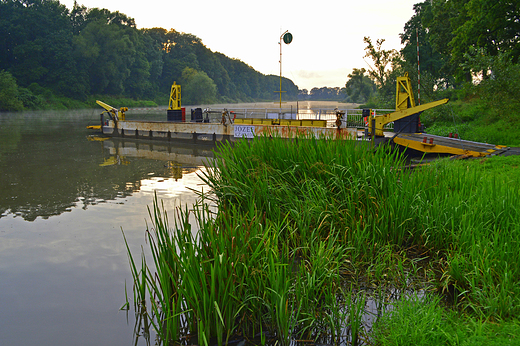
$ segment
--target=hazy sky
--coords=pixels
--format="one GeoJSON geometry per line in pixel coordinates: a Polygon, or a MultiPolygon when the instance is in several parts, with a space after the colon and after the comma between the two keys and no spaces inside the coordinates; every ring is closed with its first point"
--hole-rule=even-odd
{"type": "MultiPolygon", "coordinates": [[[[354,68],[367,68],[370,59],[364,58],[363,36],[370,36],[372,40],[385,39],[384,49],[401,49],[399,34],[403,32],[404,25],[414,14],[413,5],[421,0],[364,0],[359,1],[347,0],[265,0],[261,1],[227,0],[186,0],[182,1],[152,0],[137,1],[119,0],[78,0],[78,4],[91,8],[106,8],[111,11],[119,11],[135,19],[138,28],[161,27],[165,29],[194,34],[210,49],[240,60],[262,73],[279,75],[280,35],[287,30],[294,36],[291,44],[282,46],[282,75],[292,80],[300,89],[316,87],[344,87],[348,75],[354,68]]],[[[75,0],[60,0],[67,8],[71,9],[75,0]]]]}

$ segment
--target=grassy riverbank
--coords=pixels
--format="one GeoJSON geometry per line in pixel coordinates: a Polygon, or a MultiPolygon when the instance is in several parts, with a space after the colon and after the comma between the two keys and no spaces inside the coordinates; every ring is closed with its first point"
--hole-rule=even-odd
{"type": "Polygon", "coordinates": [[[471,99],[464,101],[450,101],[447,105],[428,110],[421,115],[421,120],[426,127],[425,132],[431,134],[443,136],[448,136],[449,133],[458,133],[462,139],[473,141],[490,143],[494,144],[520,147],[520,118],[518,114],[518,105],[514,102],[506,102],[496,105],[492,105],[479,99],[471,99]]]}
{"type": "Polygon", "coordinates": [[[362,146],[343,141],[313,140],[300,139],[296,141],[259,138],[254,141],[222,146],[203,178],[213,191],[196,206],[177,215],[175,224],[169,225],[164,211],[156,204],[151,214],[153,223],[148,232],[154,265],[133,265],[135,309],[142,312],[142,302],[148,301],[149,321],[153,321],[163,340],[179,340],[188,334],[197,336],[199,344],[224,343],[231,338],[249,338],[260,344],[273,339],[285,345],[292,340],[312,340],[322,343],[344,342],[387,345],[420,344],[480,344],[496,335],[511,344],[519,343],[520,326],[516,316],[520,315],[520,212],[518,158],[496,158],[474,161],[439,161],[412,171],[405,169],[404,159],[398,153],[383,149],[375,153],[362,146]],[[194,214],[198,226],[188,223],[190,214],[194,214]],[[207,205],[219,205],[215,215],[207,205]],[[366,309],[376,306],[373,317],[366,309]]]}

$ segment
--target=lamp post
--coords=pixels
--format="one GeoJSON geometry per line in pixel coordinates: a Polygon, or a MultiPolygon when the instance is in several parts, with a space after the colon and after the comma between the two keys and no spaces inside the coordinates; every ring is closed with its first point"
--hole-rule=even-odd
{"type": "Polygon", "coordinates": [[[291,43],[293,38],[292,34],[287,31],[289,30],[286,30],[280,37],[279,46],[280,44],[280,61],[279,59],[280,67],[280,87],[279,91],[274,91],[278,93],[279,93],[279,98],[280,110],[282,107],[281,108],[282,101],[282,93],[286,91],[282,91],[282,39],[285,44],[289,44],[291,43]]]}

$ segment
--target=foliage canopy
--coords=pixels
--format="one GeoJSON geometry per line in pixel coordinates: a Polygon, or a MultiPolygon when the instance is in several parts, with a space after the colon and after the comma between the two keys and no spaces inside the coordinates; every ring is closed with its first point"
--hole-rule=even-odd
{"type": "MultiPolygon", "coordinates": [[[[211,51],[194,35],[179,32],[173,29],[169,31],[161,28],[137,29],[134,19],[119,12],[111,12],[107,9],[87,8],[76,3],[70,11],[56,0],[0,0],[0,68],[10,73],[20,87],[26,88],[35,83],[40,88],[48,89],[54,94],[82,100],[93,94],[130,97],[135,99],[146,98],[165,104],[171,84],[182,80],[182,72],[187,68],[195,70],[203,83],[186,85],[188,91],[205,93],[204,100],[233,102],[231,101],[275,100],[279,77],[263,75],[240,60],[231,59],[220,53],[211,51]]],[[[291,80],[283,78],[283,87],[286,92],[283,97],[287,99],[297,99],[298,89],[291,80]]],[[[198,102],[196,98],[188,97],[186,101],[198,102]]]]}

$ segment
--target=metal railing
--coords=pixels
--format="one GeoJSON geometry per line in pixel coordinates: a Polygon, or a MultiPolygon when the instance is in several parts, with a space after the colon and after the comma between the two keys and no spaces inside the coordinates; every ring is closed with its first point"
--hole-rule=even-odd
{"type": "MultiPolygon", "coordinates": [[[[268,119],[318,120],[327,120],[327,127],[334,127],[336,119],[336,111],[345,111],[342,123],[342,127],[355,128],[366,128],[367,124],[362,114],[362,109],[321,108],[319,109],[300,109],[260,108],[256,108],[250,109],[246,108],[240,109],[210,108],[203,109],[204,118],[208,115],[209,122],[220,121],[223,111],[227,111],[232,112],[230,117],[243,118],[268,119]]],[[[375,109],[375,114],[385,114],[395,111],[387,109],[375,109]]],[[[393,123],[385,124],[385,130],[393,130],[393,123]]],[[[189,116],[187,113],[186,117],[188,120],[189,116]]]]}
{"type": "MultiPolygon", "coordinates": [[[[220,122],[222,118],[222,112],[229,111],[231,118],[281,119],[304,120],[327,120],[327,127],[334,127],[336,119],[336,111],[345,111],[342,123],[342,127],[355,128],[366,128],[367,124],[362,115],[362,109],[330,108],[317,108],[315,109],[290,107],[292,108],[206,108],[202,109],[203,118],[210,122],[220,122]]],[[[144,111],[152,113],[159,111],[163,112],[166,109],[162,108],[135,108],[130,111],[144,111]]],[[[372,111],[379,115],[395,111],[390,109],[373,109],[372,111]]],[[[186,113],[185,117],[187,122],[191,121],[191,109],[186,109],[186,113]]],[[[393,123],[385,125],[385,130],[393,130],[393,123]]]]}

